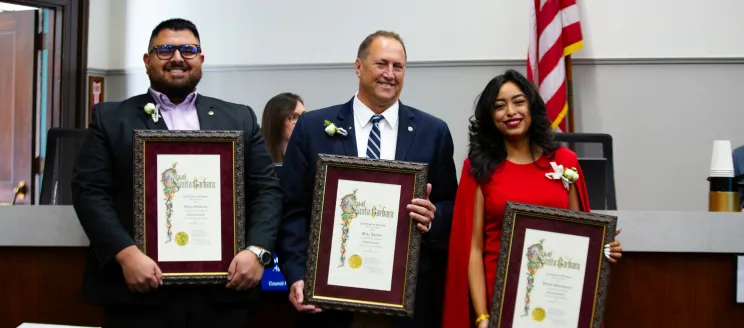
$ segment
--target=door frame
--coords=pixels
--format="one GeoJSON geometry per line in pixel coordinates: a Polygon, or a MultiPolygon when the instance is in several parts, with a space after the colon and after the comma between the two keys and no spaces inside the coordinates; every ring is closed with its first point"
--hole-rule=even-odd
{"type": "Polygon", "coordinates": [[[53,85],[53,91],[50,95],[52,102],[50,109],[52,117],[51,127],[75,128],[85,128],[86,120],[87,94],[87,65],[88,43],[89,0],[2,0],[2,2],[34,7],[54,9],[54,38],[54,42],[50,42],[49,57],[55,69],[49,71],[53,85]]]}

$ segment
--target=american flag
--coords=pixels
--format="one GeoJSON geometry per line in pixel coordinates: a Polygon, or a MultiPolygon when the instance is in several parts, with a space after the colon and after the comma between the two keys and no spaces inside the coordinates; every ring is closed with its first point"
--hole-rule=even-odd
{"type": "Polygon", "coordinates": [[[576,0],[534,0],[532,15],[530,39],[527,64],[527,76],[539,89],[540,93],[546,104],[548,117],[551,121],[554,128],[567,133],[566,116],[568,112],[566,73],[565,57],[582,48],[583,40],[579,18],[579,10],[576,0]]]}

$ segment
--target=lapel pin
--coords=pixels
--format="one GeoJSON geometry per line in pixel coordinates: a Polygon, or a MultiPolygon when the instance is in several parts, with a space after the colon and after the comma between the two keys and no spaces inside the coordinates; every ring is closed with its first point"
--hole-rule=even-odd
{"type": "Polygon", "coordinates": [[[408,128],[409,133],[410,132],[414,130],[413,129],[410,125],[408,128]]]}
{"type": "Polygon", "coordinates": [[[209,115],[211,116],[215,114],[214,113],[213,111],[209,111],[208,114],[209,115]]]}

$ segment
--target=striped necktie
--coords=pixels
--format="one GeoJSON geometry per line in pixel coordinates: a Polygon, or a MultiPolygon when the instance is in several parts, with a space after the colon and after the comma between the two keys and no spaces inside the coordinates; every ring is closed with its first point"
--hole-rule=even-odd
{"type": "Polygon", "coordinates": [[[376,159],[380,159],[381,151],[381,135],[379,125],[382,115],[374,115],[371,119],[373,126],[368,138],[368,142],[366,154],[368,158],[376,159]]]}

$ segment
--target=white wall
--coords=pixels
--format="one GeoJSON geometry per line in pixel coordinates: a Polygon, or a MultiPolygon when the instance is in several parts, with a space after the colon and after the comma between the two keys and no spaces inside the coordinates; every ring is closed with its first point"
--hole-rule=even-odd
{"type": "MultiPolygon", "coordinates": [[[[286,1],[224,0],[220,1],[130,0],[91,0],[91,12],[100,16],[91,18],[90,37],[98,48],[89,50],[89,67],[108,70],[105,100],[118,101],[146,91],[149,82],[141,62],[152,28],[164,19],[181,16],[194,21],[200,30],[206,58],[204,76],[198,92],[252,106],[259,116],[267,99],[282,91],[298,92],[311,110],[345,101],[353,95],[357,81],[351,65],[361,38],[378,28],[400,31],[409,50],[409,61],[417,62],[407,70],[403,101],[444,119],[452,130],[456,148],[455,160],[459,167],[466,154],[468,117],[472,114],[473,101],[490,78],[510,67],[524,71],[530,1],[518,0],[501,1],[465,0],[459,2],[440,0],[379,0],[375,5],[346,0],[286,1]],[[420,64],[429,61],[459,61],[451,65],[420,64]],[[349,63],[342,65],[314,65],[325,63],[349,63]],[[466,60],[497,60],[477,63],[466,60]],[[303,67],[281,64],[312,64],[303,67]]],[[[615,173],[619,208],[636,210],[707,210],[707,175],[713,139],[729,139],[736,146],[744,144],[744,116],[738,96],[744,83],[744,42],[738,42],[744,28],[734,15],[744,11],[744,0],[709,0],[702,3],[692,0],[626,0],[622,1],[580,0],[585,46],[576,58],[620,59],[616,62],[599,61],[597,65],[579,59],[574,67],[577,131],[611,133],[615,142],[615,173]],[[622,61],[637,58],[656,58],[642,65],[622,61]],[[663,58],[694,58],[687,62],[669,62],[663,58]],[[729,61],[716,60],[722,57],[735,58],[729,61]]]]}
{"type": "MultiPolygon", "coordinates": [[[[529,29],[530,1],[517,0],[501,1],[466,0],[381,0],[364,2],[343,0],[285,1],[231,0],[91,0],[90,37],[97,47],[89,51],[89,67],[101,69],[129,69],[142,67],[141,59],[152,29],[161,21],[173,17],[182,17],[193,21],[199,28],[208,66],[352,62],[362,38],[377,29],[388,29],[398,31],[406,41],[410,61],[521,59],[525,58],[529,29]]],[[[744,30],[744,21],[737,16],[744,11],[744,1],[734,0],[625,0],[621,1],[579,0],[586,48],[576,54],[576,58],[736,57],[744,56],[744,42],[734,42],[744,30]]]]}
{"type": "MultiPolygon", "coordinates": [[[[110,30],[126,29],[126,26],[113,26],[111,19],[117,14],[111,11],[111,0],[90,0],[89,7],[88,61],[88,67],[96,69],[109,69],[113,68],[110,58],[112,45],[117,43],[117,40],[110,40],[110,30]]],[[[116,1],[124,1],[120,0],[113,0],[116,1]]]]}
{"type": "Polygon", "coordinates": [[[744,42],[740,42],[744,24],[740,13],[744,11],[744,0],[623,0],[619,1],[605,0],[577,0],[582,10],[582,28],[585,39],[585,49],[575,54],[577,58],[655,58],[744,57],[744,42]]]}

